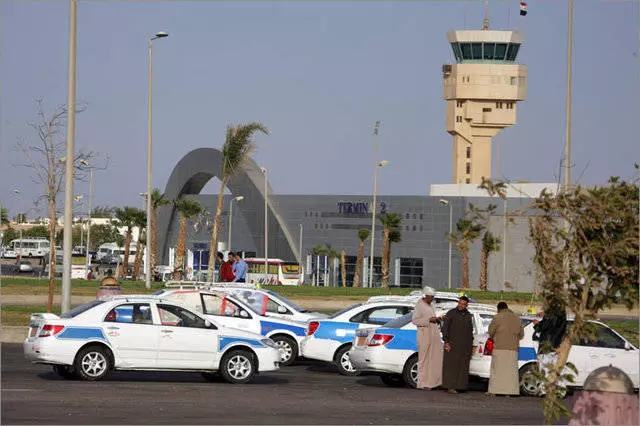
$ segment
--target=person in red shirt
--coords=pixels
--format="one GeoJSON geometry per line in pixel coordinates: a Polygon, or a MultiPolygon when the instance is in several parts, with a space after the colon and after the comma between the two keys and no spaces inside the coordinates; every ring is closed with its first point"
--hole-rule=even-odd
{"type": "Polygon", "coordinates": [[[221,252],[217,252],[217,257],[220,264],[220,274],[219,274],[221,282],[231,282],[234,280],[235,276],[232,269],[232,253],[229,253],[229,261],[224,262],[224,256],[221,252]]]}

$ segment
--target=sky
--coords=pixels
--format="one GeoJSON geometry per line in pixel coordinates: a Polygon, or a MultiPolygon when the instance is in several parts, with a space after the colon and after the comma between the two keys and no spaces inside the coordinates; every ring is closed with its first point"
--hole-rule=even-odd
{"type": "MultiPolygon", "coordinates": [[[[222,147],[226,125],[259,121],[269,128],[270,136],[257,136],[256,162],[268,169],[274,193],[367,195],[373,192],[374,150],[373,126],[380,119],[380,159],[390,163],[379,172],[380,195],[429,195],[429,185],[452,182],[452,138],[445,130],[445,103],[442,98],[442,64],[455,62],[446,37],[447,30],[482,28],[483,1],[136,1],[78,0],[77,100],[88,108],[76,117],[76,150],[92,151],[110,159],[108,168],[95,173],[93,206],[142,206],[141,192],[146,191],[148,39],[158,31],[168,31],[171,36],[153,42],[153,186],[163,189],[177,160],[196,147],[222,147]]],[[[632,176],[634,161],[640,161],[637,126],[640,115],[640,14],[638,1],[575,1],[574,20],[572,143],[572,172],[575,182],[601,184],[611,175],[632,176]]],[[[42,214],[32,207],[43,188],[32,182],[30,170],[17,166],[24,157],[15,147],[20,139],[32,144],[37,136],[27,124],[36,119],[36,99],[42,99],[49,113],[67,101],[68,0],[3,0],[0,4],[0,202],[14,215],[20,208],[30,217],[42,214]]],[[[528,16],[520,17],[518,1],[489,0],[491,29],[518,29],[526,36],[518,61],[528,67],[528,99],[518,104],[517,125],[502,131],[502,174],[508,179],[556,183],[564,150],[567,34],[567,2],[559,0],[528,0],[528,16]]],[[[74,193],[88,196],[88,181],[75,183],[74,193]]],[[[217,193],[219,183],[211,181],[204,192],[217,193]]]]}

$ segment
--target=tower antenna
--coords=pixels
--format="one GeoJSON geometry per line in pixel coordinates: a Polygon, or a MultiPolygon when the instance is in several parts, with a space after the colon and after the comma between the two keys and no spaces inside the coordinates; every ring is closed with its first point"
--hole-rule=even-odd
{"type": "Polygon", "coordinates": [[[488,5],[489,7],[488,0],[484,0],[484,12],[483,26],[483,30],[488,30],[489,28],[488,5]]]}

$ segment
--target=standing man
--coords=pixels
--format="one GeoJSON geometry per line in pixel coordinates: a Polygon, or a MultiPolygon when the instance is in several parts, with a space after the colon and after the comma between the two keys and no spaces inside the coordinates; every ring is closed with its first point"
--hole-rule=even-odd
{"type": "Polygon", "coordinates": [[[222,252],[218,252],[217,257],[220,264],[220,282],[229,282],[233,281],[235,277],[233,272],[232,263],[232,252],[229,253],[228,261],[224,262],[224,256],[222,252]]]}
{"type": "Polygon", "coordinates": [[[422,293],[422,297],[417,303],[412,316],[412,323],[417,326],[418,364],[418,375],[417,388],[424,390],[431,390],[438,387],[442,384],[442,375],[443,349],[438,324],[439,320],[436,316],[435,311],[431,304],[436,293],[432,287],[424,286],[422,293]]]}
{"type": "MultiPolygon", "coordinates": [[[[549,295],[546,300],[542,321],[535,320],[533,339],[539,342],[538,349],[538,364],[541,371],[545,376],[549,376],[550,372],[550,368],[554,368],[557,361],[557,349],[561,344],[565,334],[567,326],[566,311],[561,300],[553,295],[549,295]]],[[[559,380],[551,386],[566,387],[566,381],[559,380]]],[[[540,391],[541,394],[546,393],[544,387],[540,391]]]]}
{"type": "Polygon", "coordinates": [[[234,282],[238,282],[242,283],[246,282],[247,265],[244,259],[243,260],[239,254],[234,256],[235,258],[235,262],[233,265],[233,272],[235,276],[233,280],[234,282]]]}
{"type": "Polygon", "coordinates": [[[503,302],[499,302],[497,306],[498,312],[489,325],[489,335],[493,340],[494,346],[491,363],[489,386],[488,391],[488,395],[519,395],[518,354],[519,342],[524,336],[524,330],[519,317],[512,311],[508,307],[507,303],[503,302]]]}
{"type": "Polygon", "coordinates": [[[469,299],[465,296],[460,296],[457,307],[451,310],[445,315],[442,330],[444,345],[443,375],[442,387],[452,394],[457,394],[459,390],[465,391],[468,383],[469,367],[473,349],[473,324],[472,315],[467,309],[469,299]]]}

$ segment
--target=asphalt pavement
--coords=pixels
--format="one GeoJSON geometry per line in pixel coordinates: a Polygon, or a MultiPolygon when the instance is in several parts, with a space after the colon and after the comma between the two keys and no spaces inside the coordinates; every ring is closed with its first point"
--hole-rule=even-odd
{"type": "Polygon", "coordinates": [[[61,379],[47,366],[31,364],[24,360],[21,345],[2,344],[2,396],[1,424],[542,424],[541,400],[534,398],[486,397],[483,383],[473,381],[469,392],[453,395],[440,391],[421,391],[409,388],[392,388],[384,386],[377,376],[346,377],[338,375],[334,368],[325,364],[304,360],[296,365],[260,375],[249,385],[232,385],[222,382],[207,382],[197,373],[116,372],[103,382],[87,382],[61,379]]]}

